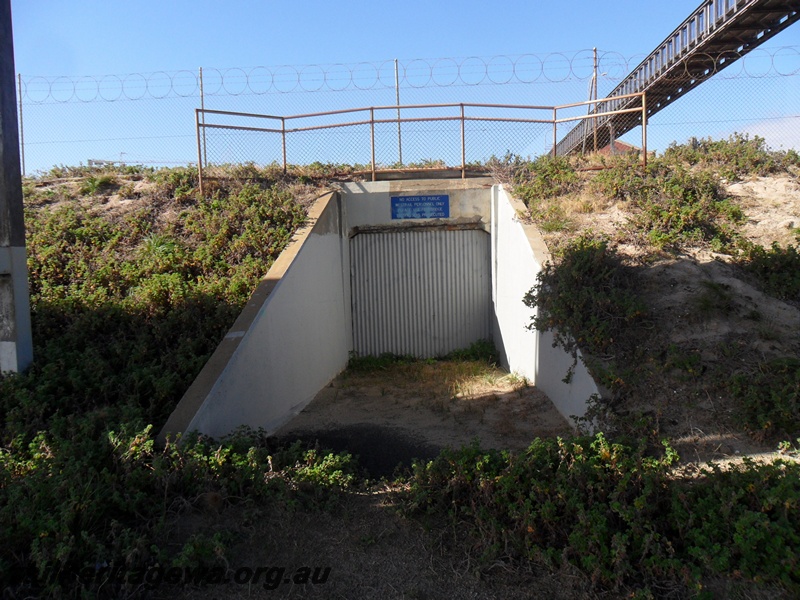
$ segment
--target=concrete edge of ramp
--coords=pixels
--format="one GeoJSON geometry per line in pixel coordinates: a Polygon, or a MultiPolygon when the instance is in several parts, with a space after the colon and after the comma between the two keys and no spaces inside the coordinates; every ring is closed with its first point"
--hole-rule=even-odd
{"type": "Polygon", "coordinates": [[[308,211],[307,223],[296,231],[292,239],[273,264],[250,297],[234,323],[176,406],[156,439],[157,443],[164,444],[168,436],[189,431],[198,413],[217,387],[221,377],[226,371],[246,336],[259,316],[264,310],[271,296],[286,275],[289,269],[311,235],[315,230],[329,228],[331,224],[320,220],[324,212],[336,209],[337,192],[331,191],[318,198],[308,211]]]}
{"type": "Polygon", "coordinates": [[[527,209],[523,202],[509,194],[501,185],[493,186],[492,201],[492,279],[495,322],[494,341],[505,368],[526,378],[547,395],[561,414],[570,422],[572,417],[585,417],[588,399],[603,394],[586,367],[579,352],[576,361],[571,354],[554,344],[553,333],[527,329],[535,314],[523,301],[524,296],[537,282],[537,276],[552,258],[542,235],[527,215],[527,209]],[[567,382],[563,381],[570,369],[572,373],[567,382]]]}

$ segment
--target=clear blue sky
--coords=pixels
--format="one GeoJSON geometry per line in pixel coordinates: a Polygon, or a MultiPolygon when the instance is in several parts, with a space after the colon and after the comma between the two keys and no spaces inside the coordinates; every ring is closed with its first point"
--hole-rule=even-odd
{"type": "MultiPolygon", "coordinates": [[[[146,164],[184,164],[195,160],[194,110],[199,104],[196,76],[201,66],[205,75],[205,108],[284,115],[366,106],[395,104],[392,59],[400,59],[402,103],[486,102],[554,105],[587,99],[592,46],[601,52],[600,96],[607,92],[699,6],[701,0],[516,0],[500,2],[409,0],[405,3],[249,0],[12,0],[16,70],[23,78],[26,171],[46,169],[55,164],[77,164],[93,159],[141,161],[146,164]],[[514,85],[470,85],[470,68],[479,75],[501,56],[536,55],[543,62],[513,63],[519,79],[514,85]],[[459,85],[440,84],[434,69],[442,67],[439,77],[447,80],[457,64],[463,77],[459,85]],[[544,80],[524,81],[526,64],[530,74],[542,67],[544,80]],[[575,76],[564,82],[572,57],[575,76]],[[350,78],[353,85],[346,89],[334,87],[350,78]]],[[[760,50],[748,56],[751,67],[760,67],[758,54],[780,57],[783,77],[750,78],[724,85],[705,84],[650,121],[650,147],[663,150],[671,141],[703,136],[725,137],[734,131],[762,135],[774,146],[800,147],[800,25],[794,25],[769,42],[770,51],[760,50]],[[793,46],[776,54],[778,46],[793,46]]],[[[272,156],[260,159],[243,151],[236,155],[211,155],[210,161],[274,160],[272,156]]],[[[532,153],[544,152],[551,142],[549,135],[531,146],[532,153]]],[[[291,160],[343,160],[316,156],[289,156],[291,160]]],[[[512,62],[495,62],[501,80],[512,62]]],[[[493,152],[501,154],[508,148],[499,140],[493,152]]],[[[325,147],[337,149],[332,137],[325,147]]]]}
{"type": "Polygon", "coordinates": [[[173,0],[12,0],[17,71],[27,76],[95,75],[218,67],[347,63],[395,58],[432,58],[577,51],[593,47],[620,52],[626,56],[647,53],[672,31],[700,3],[696,0],[617,0],[602,2],[595,0],[535,0],[496,2],[414,0],[398,3],[357,1],[173,0]]]}

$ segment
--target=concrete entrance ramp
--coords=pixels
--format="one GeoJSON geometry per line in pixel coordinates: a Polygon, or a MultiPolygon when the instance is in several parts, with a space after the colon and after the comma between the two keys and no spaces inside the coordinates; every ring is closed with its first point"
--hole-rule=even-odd
{"type": "Polygon", "coordinates": [[[169,418],[159,437],[195,430],[218,438],[243,425],[274,432],[304,408],[347,364],[351,351],[374,353],[389,352],[431,356],[459,349],[488,336],[495,342],[506,368],[523,376],[547,394],[564,417],[584,415],[587,400],[599,390],[580,360],[568,385],[562,381],[573,361],[571,356],[552,346],[552,334],[527,330],[533,312],[521,301],[550,255],[536,228],[520,219],[525,207],[488,178],[477,179],[350,183],[319,198],[309,212],[308,223],[276,261],[237,320],[169,418]]]}

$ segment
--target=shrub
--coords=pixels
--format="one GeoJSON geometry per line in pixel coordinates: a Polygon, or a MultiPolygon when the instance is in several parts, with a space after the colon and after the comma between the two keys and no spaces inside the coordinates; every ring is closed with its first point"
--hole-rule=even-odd
{"type": "Polygon", "coordinates": [[[630,224],[645,235],[649,243],[658,248],[677,248],[684,244],[695,245],[710,244],[717,252],[728,248],[737,237],[732,225],[743,220],[743,212],[730,199],[723,196],[717,178],[706,171],[694,173],[679,167],[667,170],[653,169],[633,199],[640,211],[630,224]]]}
{"type": "Polygon", "coordinates": [[[319,451],[297,458],[297,449],[269,484],[264,475],[271,468],[266,446],[251,435],[247,451],[235,440],[221,444],[195,438],[161,452],[153,449],[152,429],[158,429],[211,354],[248,297],[306,215],[302,207],[285,191],[276,187],[221,185],[213,198],[197,199],[191,191],[196,173],[193,169],[161,170],[151,175],[161,187],[152,203],[126,216],[92,212],[77,201],[59,207],[25,211],[35,362],[26,374],[0,376],[0,526],[5,543],[0,552],[0,578],[4,589],[17,589],[26,582],[37,595],[92,595],[73,575],[81,568],[109,562],[135,568],[163,559],[167,514],[172,503],[212,489],[239,496],[273,494],[294,502],[305,494],[298,482],[310,483],[314,504],[320,499],[320,487],[349,485],[353,471],[350,458],[331,458],[319,451]],[[182,207],[181,219],[173,220],[162,217],[168,204],[182,207]]]}
{"type": "Polygon", "coordinates": [[[739,410],[744,421],[754,432],[771,437],[780,434],[788,435],[792,440],[800,436],[800,361],[796,358],[782,358],[758,364],[755,372],[741,373],[734,376],[731,381],[731,389],[738,402],[739,410]]]}
{"type": "Polygon", "coordinates": [[[734,465],[725,470],[716,465],[704,469],[699,479],[675,482],[672,487],[672,505],[668,514],[675,536],[674,545],[687,562],[694,563],[702,572],[752,580],[758,582],[774,582],[795,593],[800,591],[800,492],[800,469],[797,463],[778,461],[773,464],[757,464],[746,457],[741,465],[734,465]]]}
{"type": "Polygon", "coordinates": [[[483,450],[475,444],[455,451],[448,450],[429,463],[416,465],[403,501],[407,511],[447,515],[454,523],[467,525],[487,565],[499,558],[529,560],[555,567],[568,563],[580,569],[598,588],[633,589],[642,597],[650,597],[668,581],[673,592],[693,595],[702,590],[704,577],[721,576],[777,585],[796,594],[800,589],[800,510],[800,465],[791,461],[759,466],[749,461],[726,470],[713,466],[686,480],[671,471],[677,455],[666,443],[661,457],[648,456],[642,446],[635,448],[608,440],[602,433],[593,437],[564,440],[535,440],[527,450],[516,455],[483,450]]]}
{"type": "Polygon", "coordinates": [[[800,253],[797,247],[790,245],[782,247],[775,241],[769,250],[759,245],[747,244],[739,261],[745,269],[756,277],[768,293],[780,299],[800,301],[800,253]]]}
{"type": "Polygon", "coordinates": [[[797,156],[794,151],[778,152],[769,150],[763,137],[756,136],[752,138],[747,134],[734,133],[726,140],[719,140],[691,138],[687,144],[671,144],[664,153],[663,161],[672,164],[686,163],[712,169],[718,175],[732,181],[748,175],[766,175],[786,170],[791,165],[797,165],[797,156]]]}
{"type": "MultiPolygon", "coordinates": [[[[103,582],[81,582],[75,575],[98,565],[142,570],[159,563],[180,566],[214,563],[226,549],[218,534],[210,540],[202,532],[191,537],[176,555],[170,556],[167,544],[170,532],[170,513],[212,493],[222,502],[257,501],[324,507],[334,500],[337,491],[354,484],[356,466],[351,456],[304,448],[299,444],[270,452],[263,433],[243,430],[218,443],[192,435],[179,444],[168,444],[164,450],[155,449],[150,425],[139,432],[130,428],[72,440],[41,431],[26,445],[18,437],[0,457],[0,525],[5,535],[0,557],[0,577],[6,590],[24,587],[38,595],[92,595],[103,582]]],[[[122,589],[117,594],[132,593],[134,589],[122,589]]]]}
{"type": "Polygon", "coordinates": [[[571,241],[558,253],[557,262],[547,264],[537,277],[537,284],[526,295],[523,301],[528,306],[537,310],[530,327],[543,331],[553,331],[556,342],[563,348],[574,353],[577,346],[593,354],[604,354],[622,335],[624,330],[645,316],[645,306],[635,291],[635,283],[632,272],[623,266],[618,256],[609,246],[608,240],[596,237],[590,233],[582,235],[571,241]]]}
{"type": "Polygon", "coordinates": [[[663,459],[646,458],[641,451],[609,442],[601,433],[593,438],[578,438],[571,440],[535,440],[525,452],[518,454],[485,452],[475,445],[456,451],[446,451],[426,465],[416,465],[406,503],[410,510],[444,511],[456,522],[466,521],[481,545],[488,563],[503,554],[556,566],[568,562],[580,568],[599,586],[617,586],[657,570],[672,574],[680,571],[680,564],[673,558],[674,550],[665,535],[660,517],[669,507],[667,468],[676,457],[669,448],[663,459]]]}
{"type": "Polygon", "coordinates": [[[524,201],[529,207],[536,204],[538,200],[564,194],[574,190],[579,180],[576,172],[569,158],[561,156],[542,155],[532,162],[521,163],[515,170],[514,181],[515,186],[514,193],[524,201]]]}

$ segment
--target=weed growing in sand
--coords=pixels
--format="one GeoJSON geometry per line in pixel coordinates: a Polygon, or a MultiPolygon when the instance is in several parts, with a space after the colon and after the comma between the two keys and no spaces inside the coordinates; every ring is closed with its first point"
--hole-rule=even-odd
{"type": "Polygon", "coordinates": [[[792,244],[782,248],[776,241],[768,250],[759,245],[749,244],[744,244],[744,249],[739,262],[745,269],[757,278],[767,293],[779,299],[800,301],[800,250],[792,244]]]}
{"type": "Polygon", "coordinates": [[[792,438],[800,437],[800,360],[796,358],[782,358],[758,364],[754,372],[744,372],[736,374],[730,382],[730,388],[737,400],[739,413],[749,428],[757,434],[771,438],[777,435],[787,435],[792,438]]]}
{"type": "Polygon", "coordinates": [[[418,363],[435,364],[439,361],[449,361],[459,363],[486,363],[494,366],[499,360],[497,351],[493,343],[489,340],[479,340],[465,348],[455,350],[445,355],[429,359],[420,359],[410,355],[403,355],[391,353],[383,353],[377,356],[369,355],[362,356],[352,351],[348,364],[348,369],[355,372],[367,372],[385,370],[396,365],[405,365],[418,363]]]}
{"type": "Polygon", "coordinates": [[[671,582],[672,589],[694,594],[702,591],[704,577],[720,575],[769,582],[795,592],[800,591],[800,538],[796,535],[800,524],[800,466],[793,462],[759,466],[749,462],[726,470],[713,466],[690,479],[677,478],[671,468],[678,457],[667,443],[657,457],[647,455],[644,444],[637,448],[613,442],[601,435],[567,440],[535,440],[527,450],[518,454],[482,450],[476,443],[456,451],[445,451],[433,461],[416,465],[404,499],[405,510],[446,515],[455,523],[468,525],[487,565],[502,556],[530,560],[553,567],[569,564],[583,572],[597,587],[636,590],[630,597],[652,598],[666,580],[671,582]]]}
{"type": "Polygon", "coordinates": [[[674,164],[684,163],[709,169],[732,182],[746,175],[766,175],[785,170],[788,166],[800,163],[800,158],[795,151],[772,151],[767,147],[765,139],[759,136],[751,137],[747,134],[735,133],[725,140],[720,140],[691,138],[686,144],[671,144],[664,153],[663,159],[667,162],[674,164]]]}
{"type": "Polygon", "coordinates": [[[368,355],[361,356],[354,352],[351,352],[347,367],[349,371],[360,373],[366,373],[384,370],[396,365],[410,364],[418,361],[418,359],[410,355],[401,355],[390,353],[383,353],[378,356],[368,355]]]}
{"type": "Polygon", "coordinates": [[[685,348],[672,344],[668,347],[664,367],[666,369],[676,369],[694,378],[698,377],[703,373],[702,356],[692,348],[685,348]]]}
{"type": "Polygon", "coordinates": [[[96,177],[93,175],[88,177],[79,188],[79,193],[82,195],[94,195],[100,192],[108,189],[116,184],[117,178],[112,174],[103,174],[96,177]]]}
{"type": "Polygon", "coordinates": [[[496,364],[500,361],[497,350],[493,343],[489,340],[478,340],[465,349],[456,350],[441,358],[444,360],[467,361],[478,361],[490,364],[496,364]]]}
{"type": "Polygon", "coordinates": [[[701,289],[692,300],[692,306],[701,318],[705,319],[720,315],[728,315],[734,311],[735,305],[733,298],[733,293],[730,285],[725,284],[713,281],[701,281],[701,289]]]}
{"type": "MultiPolygon", "coordinates": [[[[547,264],[537,277],[537,283],[525,296],[523,302],[532,309],[538,309],[528,328],[553,332],[556,343],[577,358],[578,348],[597,358],[607,355],[610,349],[623,347],[623,339],[635,325],[645,319],[646,309],[636,290],[636,283],[632,272],[623,265],[607,240],[588,233],[573,239],[559,251],[556,262],[547,264]]],[[[621,380],[612,365],[607,365],[597,370],[596,375],[603,375],[604,382],[613,387],[621,380]]]]}

